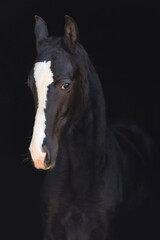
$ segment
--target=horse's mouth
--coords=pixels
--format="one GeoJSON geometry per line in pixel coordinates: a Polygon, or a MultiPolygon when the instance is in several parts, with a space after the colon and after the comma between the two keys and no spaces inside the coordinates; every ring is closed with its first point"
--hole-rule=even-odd
{"type": "Polygon", "coordinates": [[[36,169],[44,170],[48,170],[54,168],[55,164],[55,162],[53,163],[48,163],[48,162],[47,155],[44,161],[38,161],[40,160],[34,161],[33,162],[36,169]]]}
{"type": "Polygon", "coordinates": [[[30,150],[31,157],[33,161],[34,165],[36,169],[48,170],[54,168],[57,156],[58,150],[58,146],[57,141],[54,147],[54,151],[52,152],[50,148],[44,144],[41,149],[39,146],[39,145],[34,144],[30,144],[29,150],[30,150]]]}
{"type": "Polygon", "coordinates": [[[50,157],[50,153],[49,155],[48,151],[44,152],[43,153],[43,157],[36,159],[34,159],[32,158],[34,165],[36,169],[47,170],[54,168],[55,164],[55,161],[52,162],[50,157]]]}

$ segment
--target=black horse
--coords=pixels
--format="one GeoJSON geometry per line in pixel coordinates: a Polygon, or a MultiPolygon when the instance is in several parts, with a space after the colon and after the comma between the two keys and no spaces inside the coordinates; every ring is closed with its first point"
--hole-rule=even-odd
{"type": "Polygon", "coordinates": [[[105,101],[100,81],[98,76],[85,50],[79,42],[79,35],[77,26],[74,20],[68,16],[65,16],[64,37],[48,37],[48,32],[46,24],[40,17],[36,16],[35,34],[36,38],[37,56],[34,67],[29,74],[28,84],[32,91],[35,100],[36,114],[30,150],[35,167],[39,169],[49,169],[46,175],[42,193],[42,213],[44,229],[44,240],[106,240],[111,236],[112,228],[116,214],[122,213],[120,209],[133,209],[133,206],[139,206],[147,195],[151,183],[150,171],[154,162],[153,151],[153,145],[148,135],[140,128],[133,123],[112,121],[110,120],[106,121],[105,101]]]}

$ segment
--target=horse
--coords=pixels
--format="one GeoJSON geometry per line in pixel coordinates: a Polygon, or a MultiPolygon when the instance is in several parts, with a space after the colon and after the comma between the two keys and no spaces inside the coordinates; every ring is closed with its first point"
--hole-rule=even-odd
{"type": "Polygon", "coordinates": [[[86,51],[80,42],[79,37],[79,31],[76,22],[69,16],[65,15],[64,36],[60,37],[49,37],[47,23],[39,16],[35,16],[35,32],[37,56],[28,77],[28,85],[32,92],[34,99],[36,111],[32,137],[29,149],[35,168],[39,169],[46,170],[46,174],[42,188],[41,199],[41,209],[44,234],[43,240],[103,240],[110,239],[110,234],[115,217],[122,209],[134,208],[135,205],[139,206],[147,198],[148,190],[151,185],[151,175],[150,171],[153,166],[153,150],[154,146],[151,138],[145,130],[137,125],[133,122],[110,119],[106,117],[106,110],[104,94],[99,77],[86,51]]]}

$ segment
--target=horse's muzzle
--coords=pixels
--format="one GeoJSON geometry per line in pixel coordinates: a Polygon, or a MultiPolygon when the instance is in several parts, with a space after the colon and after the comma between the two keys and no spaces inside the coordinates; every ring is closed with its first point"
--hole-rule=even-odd
{"type": "Polygon", "coordinates": [[[29,147],[30,152],[35,168],[45,170],[49,169],[53,167],[51,163],[50,156],[48,149],[47,149],[45,145],[42,149],[41,151],[39,148],[36,148],[36,145],[30,145],[30,149],[29,147]]]}

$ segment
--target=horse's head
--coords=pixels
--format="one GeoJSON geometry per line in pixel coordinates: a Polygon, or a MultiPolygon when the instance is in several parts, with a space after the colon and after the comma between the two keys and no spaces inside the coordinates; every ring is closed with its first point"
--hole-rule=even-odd
{"type": "Polygon", "coordinates": [[[86,54],[81,45],[79,44],[78,39],[79,35],[77,26],[73,19],[66,15],[65,18],[64,37],[48,37],[48,30],[46,24],[40,17],[36,16],[35,32],[36,40],[37,55],[35,63],[29,75],[28,82],[29,87],[30,87],[34,97],[36,109],[36,113],[32,138],[29,149],[31,154],[32,159],[36,168],[41,169],[48,169],[54,167],[59,147],[59,143],[62,135],[69,127],[73,121],[76,121],[83,108],[84,102],[84,75],[83,65],[85,69],[85,59],[82,55],[86,54]]]}

